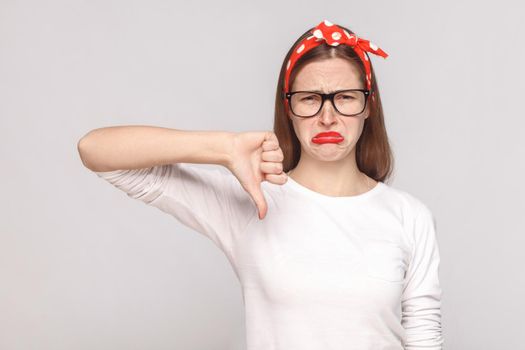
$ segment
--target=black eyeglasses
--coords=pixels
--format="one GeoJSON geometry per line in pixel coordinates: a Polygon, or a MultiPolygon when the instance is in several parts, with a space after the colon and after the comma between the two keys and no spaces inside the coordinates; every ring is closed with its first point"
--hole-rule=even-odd
{"type": "Polygon", "coordinates": [[[347,89],[340,90],[327,94],[311,91],[297,91],[285,93],[284,97],[289,100],[290,109],[294,115],[304,118],[312,117],[319,113],[324,104],[325,100],[329,99],[337,112],[345,116],[353,116],[361,114],[365,109],[370,91],[365,89],[347,89]]]}

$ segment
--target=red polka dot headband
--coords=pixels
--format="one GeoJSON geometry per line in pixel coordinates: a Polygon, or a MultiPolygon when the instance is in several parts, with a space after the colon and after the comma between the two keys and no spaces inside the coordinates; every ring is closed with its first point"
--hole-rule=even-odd
{"type": "Polygon", "coordinates": [[[355,34],[349,34],[346,30],[325,20],[320,23],[311,31],[312,35],[302,40],[297,47],[292,53],[287,63],[284,86],[285,92],[289,92],[288,89],[289,78],[293,67],[298,59],[307,52],[317,46],[325,42],[329,45],[334,46],[341,44],[345,44],[351,46],[360,58],[364,65],[366,73],[366,81],[367,89],[371,90],[371,70],[368,56],[365,51],[387,58],[388,54],[371,42],[365,39],[357,37],[355,34]]]}

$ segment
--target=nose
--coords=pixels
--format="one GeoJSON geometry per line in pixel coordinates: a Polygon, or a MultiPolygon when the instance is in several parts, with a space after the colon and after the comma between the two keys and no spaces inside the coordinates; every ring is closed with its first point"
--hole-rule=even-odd
{"type": "Polygon", "coordinates": [[[339,112],[337,112],[329,99],[327,99],[319,112],[318,117],[319,120],[322,124],[329,125],[333,123],[337,120],[337,116],[335,115],[339,112]]]}

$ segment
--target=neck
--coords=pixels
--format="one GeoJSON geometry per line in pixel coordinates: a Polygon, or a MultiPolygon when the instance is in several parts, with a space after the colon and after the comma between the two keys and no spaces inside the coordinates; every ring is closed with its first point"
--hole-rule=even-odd
{"type": "Polygon", "coordinates": [[[288,172],[289,177],[304,186],[316,192],[331,196],[352,196],[364,193],[375,187],[377,182],[359,170],[356,163],[354,156],[335,161],[320,161],[316,159],[301,157],[296,167],[288,172]]]}

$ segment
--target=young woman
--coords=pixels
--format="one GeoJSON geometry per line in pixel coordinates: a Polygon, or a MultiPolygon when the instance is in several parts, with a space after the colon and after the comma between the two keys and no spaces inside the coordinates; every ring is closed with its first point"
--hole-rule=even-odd
{"type": "Polygon", "coordinates": [[[427,206],[414,196],[384,183],[392,171],[392,157],[385,128],[378,87],[367,52],[386,57],[386,53],[367,40],[358,37],[350,30],[325,20],[302,35],[292,47],[283,62],[278,82],[274,132],[187,131],[149,126],[123,126],[95,129],[81,139],[78,146],[84,165],[130,196],[173,216],[183,224],[208,237],[225,253],[240,281],[245,304],[248,350],[284,350],[357,349],[362,350],[441,349],[443,342],[441,327],[441,291],[438,274],[440,260],[433,215],[427,206]],[[225,167],[209,168],[196,166],[192,163],[216,164],[225,167]]]}

